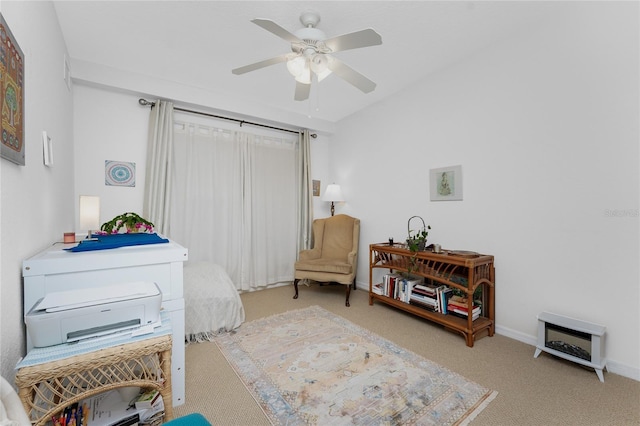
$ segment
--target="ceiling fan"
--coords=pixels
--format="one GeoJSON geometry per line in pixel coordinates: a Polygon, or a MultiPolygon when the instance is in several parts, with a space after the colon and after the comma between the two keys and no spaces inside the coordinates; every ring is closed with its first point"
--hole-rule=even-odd
{"type": "Polygon", "coordinates": [[[292,33],[288,31],[273,21],[266,19],[253,19],[252,22],[290,43],[292,52],[231,70],[233,74],[239,75],[283,62],[287,62],[288,71],[295,77],[296,85],[294,100],[300,101],[308,99],[312,80],[320,81],[330,74],[334,73],[363,92],[368,93],[375,89],[375,83],[330,54],[337,52],[382,44],[382,38],[376,31],[370,28],[330,38],[327,38],[324,32],[316,28],[320,20],[320,16],[315,12],[305,12],[300,15],[300,20],[304,27],[292,33]]]}

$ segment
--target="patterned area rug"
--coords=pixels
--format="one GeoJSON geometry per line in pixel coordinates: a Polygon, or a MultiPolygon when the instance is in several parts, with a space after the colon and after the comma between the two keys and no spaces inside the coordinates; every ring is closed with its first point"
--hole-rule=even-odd
{"type": "Polygon", "coordinates": [[[469,423],[498,393],[491,391],[340,317],[317,306],[313,306],[246,323],[233,332],[217,336],[213,339],[273,425],[349,425],[353,424],[382,425],[413,424],[420,425],[457,425],[469,423]]]}

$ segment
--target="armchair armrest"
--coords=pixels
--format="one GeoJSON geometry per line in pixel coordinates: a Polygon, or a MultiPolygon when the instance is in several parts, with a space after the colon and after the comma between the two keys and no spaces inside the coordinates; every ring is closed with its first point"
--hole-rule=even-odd
{"type": "Polygon", "coordinates": [[[355,250],[348,253],[348,263],[354,265],[356,264],[357,258],[357,250],[355,250]]]}

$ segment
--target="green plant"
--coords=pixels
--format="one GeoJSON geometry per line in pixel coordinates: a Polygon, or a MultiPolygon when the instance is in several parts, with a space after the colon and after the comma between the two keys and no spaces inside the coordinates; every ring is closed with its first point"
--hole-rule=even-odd
{"type": "Polygon", "coordinates": [[[423,219],[419,216],[412,216],[408,221],[407,228],[408,226],[408,236],[406,240],[408,248],[413,254],[409,260],[408,273],[409,276],[418,269],[417,261],[418,263],[417,255],[419,251],[423,251],[425,248],[429,230],[431,229],[430,225],[426,225],[423,219]],[[411,230],[411,220],[417,218],[422,222],[422,227],[416,231],[411,230]]]}
{"type": "Polygon", "coordinates": [[[111,220],[102,224],[101,229],[101,234],[114,234],[123,233],[152,232],[154,227],[153,223],[132,212],[128,212],[117,216],[111,220]]]}
{"type": "Polygon", "coordinates": [[[419,216],[412,216],[408,221],[408,231],[407,244],[410,251],[415,253],[416,252],[425,250],[428,234],[428,230],[431,229],[430,225],[426,225],[423,219],[419,216]],[[422,222],[422,227],[417,230],[411,230],[411,220],[417,218],[422,222]]]}

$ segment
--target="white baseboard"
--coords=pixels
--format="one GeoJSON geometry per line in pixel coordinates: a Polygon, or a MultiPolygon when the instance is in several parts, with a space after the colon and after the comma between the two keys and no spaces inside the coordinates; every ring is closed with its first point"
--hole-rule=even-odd
{"type": "Polygon", "coordinates": [[[533,352],[537,343],[537,337],[530,335],[511,329],[497,325],[496,326],[496,333],[513,339],[529,345],[533,346],[532,352],[533,352]]]}

